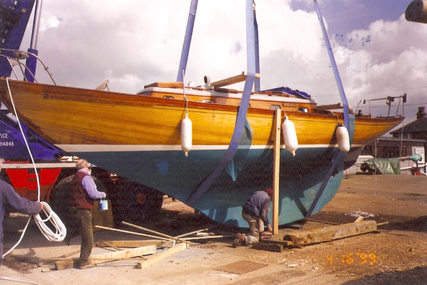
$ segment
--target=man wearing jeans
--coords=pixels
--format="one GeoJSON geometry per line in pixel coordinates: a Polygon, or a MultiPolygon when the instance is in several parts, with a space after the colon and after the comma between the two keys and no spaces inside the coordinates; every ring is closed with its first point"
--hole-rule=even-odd
{"type": "MultiPolygon", "coordinates": [[[[95,183],[91,175],[91,171],[89,168],[89,163],[83,159],[77,161],[76,166],[78,170],[73,179],[70,196],[71,215],[81,236],[81,247],[78,268],[87,268],[92,266],[89,260],[93,245],[92,217],[91,210],[94,205],[94,199],[106,198],[106,193],[98,191],[95,183]]],[[[73,237],[71,232],[67,238],[68,242],[73,237]]]]}
{"type": "Polygon", "coordinates": [[[271,232],[272,229],[267,216],[269,209],[271,198],[273,194],[273,190],[270,188],[266,188],[262,191],[257,191],[249,197],[249,199],[244,203],[242,211],[242,215],[243,219],[247,221],[249,226],[249,234],[245,235],[238,233],[233,243],[233,247],[244,244],[250,245],[259,242],[260,236],[260,228],[263,232],[264,225],[267,225],[267,231],[271,232]]]}

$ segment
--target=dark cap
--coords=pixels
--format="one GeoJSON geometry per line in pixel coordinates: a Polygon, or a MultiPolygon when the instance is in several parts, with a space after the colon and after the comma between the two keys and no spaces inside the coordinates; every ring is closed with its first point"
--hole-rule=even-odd
{"type": "Polygon", "coordinates": [[[271,188],[265,188],[264,191],[268,193],[271,198],[273,195],[273,189],[271,188]]]}

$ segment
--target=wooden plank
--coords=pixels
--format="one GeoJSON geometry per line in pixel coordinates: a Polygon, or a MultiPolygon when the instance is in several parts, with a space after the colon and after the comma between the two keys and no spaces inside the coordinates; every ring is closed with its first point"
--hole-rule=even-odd
{"type": "Polygon", "coordinates": [[[185,243],[180,243],[178,244],[177,244],[173,247],[167,250],[166,250],[154,255],[147,260],[146,261],[138,262],[136,268],[141,269],[151,265],[161,260],[179,252],[187,248],[187,244],[185,243]]]}
{"type": "Polygon", "coordinates": [[[330,241],[343,238],[362,234],[375,231],[377,230],[377,226],[376,221],[362,221],[357,223],[351,223],[333,226],[330,226],[318,229],[300,232],[296,232],[289,234],[284,237],[285,240],[289,240],[293,242],[293,245],[298,246],[330,241]]]}
{"type": "MultiPolygon", "coordinates": [[[[94,255],[90,256],[89,260],[93,264],[98,264],[108,262],[121,260],[128,259],[141,256],[153,254],[156,252],[157,248],[155,245],[148,245],[150,246],[145,246],[127,250],[113,252],[101,254],[94,255]]],[[[66,258],[68,259],[59,260],[55,262],[55,270],[61,270],[68,269],[77,267],[78,258],[66,258]]]]}
{"type": "Polygon", "coordinates": [[[172,240],[168,238],[165,238],[157,236],[150,235],[142,233],[135,232],[124,230],[123,230],[107,227],[95,225],[95,228],[98,228],[113,231],[125,233],[136,235],[153,238],[155,239],[164,240],[172,240]]]}
{"type": "Polygon", "coordinates": [[[291,241],[283,240],[267,239],[269,240],[262,240],[261,242],[265,243],[274,244],[279,244],[283,246],[284,247],[288,247],[292,246],[292,242],[291,241]]]}
{"type": "Polygon", "coordinates": [[[61,261],[56,261],[55,264],[55,269],[58,270],[62,270],[74,268],[77,263],[77,261],[75,260],[65,260],[61,261]]]}
{"type": "Polygon", "coordinates": [[[201,229],[186,233],[176,236],[173,238],[179,239],[179,238],[194,234],[200,232],[205,231],[211,229],[209,228],[203,228],[205,229],[201,229]]]}
{"type": "MultiPolygon", "coordinates": [[[[100,247],[110,247],[116,250],[117,251],[121,250],[117,247],[111,244],[107,241],[99,241],[99,244],[102,244],[102,246],[97,246],[100,247]]],[[[97,243],[98,245],[98,242],[97,243]]]]}
{"type": "Polygon", "coordinates": [[[119,241],[110,240],[106,241],[97,241],[96,244],[97,247],[104,247],[104,244],[107,244],[117,248],[132,248],[146,246],[150,245],[154,245],[158,248],[167,247],[171,247],[172,245],[172,241],[151,240],[127,240],[119,241]]]}
{"type": "Polygon", "coordinates": [[[337,104],[322,105],[316,106],[316,109],[321,110],[329,110],[338,109],[342,109],[343,107],[342,103],[335,103],[337,104]]]}
{"type": "Polygon", "coordinates": [[[182,88],[182,82],[155,82],[144,86],[144,88],[156,87],[165,88],[182,88]]]}
{"type": "Polygon", "coordinates": [[[150,246],[145,246],[132,249],[124,250],[120,251],[94,255],[90,256],[89,260],[94,264],[102,263],[114,260],[128,259],[134,257],[147,255],[154,254],[158,248],[154,245],[148,245],[150,246]]]}
{"type": "Polygon", "coordinates": [[[172,239],[176,239],[175,238],[169,235],[159,232],[149,229],[144,227],[129,223],[130,222],[122,221],[123,224],[126,225],[142,230],[158,235],[164,237],[172,239]]]}
{"type": "Polygon", "coordinates": [[[76,250],[75,250],[62,255],[57,258],[67,258],[73,255],[78,254],[80,253],[80,249],[76,250]]]}
{"type": "Polygon", "coordinates": [[[274,117],[275,122],[274,127],[275,136],[274,143],[274,149],[273,172],[273,208],[272,219],[273,227],[273,234],[277,235],[279,232],[279,195],[280,163],[281,134],[281,109],[276,109],[274,117]]]}
{"type": "Polygon", "coordinates": [[[277,252],[283,252],[283,246],[282,244],[266,243],[262,241],[263,242],[260,242],[253,244],[252,248],[260,250],[263,250],[277,252]]]}
{"type": "MultiPolygon", "coordinates": [[[[218,88],[229,85],[244,81],[246,80],[247,74],[244,72],[241,73],[241,74],[234,76],[221,80],[210,83],[210,85],[216,88],[218,88]]],[[[256,78],[260,78],[260,74],[256,74],[255,76],[256,78]]]]}
{"type": "Polygon", "coordinates": [[[220,238],[224,238],[235,237],[235,234],[228,234],[226,235],[220,235],[204,236],[189,237],[181,238],[180,240],[184,241],[193,240],[207,239],[220,238]]]}

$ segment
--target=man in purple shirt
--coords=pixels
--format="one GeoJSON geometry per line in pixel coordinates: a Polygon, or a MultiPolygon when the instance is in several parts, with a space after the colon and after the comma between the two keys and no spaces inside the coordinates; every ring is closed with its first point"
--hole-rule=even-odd
{"type": "Polygon", "coordinates": [[[95,183],[91,175],[90,165],[86,160],[81,159],[76,162],[76,166],[78,170],[73,179],[69,198],[70,212],[74,225],[70,227],[68,234],[66,238],[66,242],[69,243],[71,238],[76,234],[80,233],[81,237],[81,249],[78,267],[81,268],[87,268],[92,266],[89,259],[93,245],[92,216],[91,211],[94,205],[94,200],[104,198],[106,197],[106,193],[98,191],[95,183]]]}
{"type": "Polygon", "coordinates": [[[268,219],[268,215],[270,204],[271,198],[273,194],[273,190],[270,188],[266,188],[262,191],[257,191],[251,195],[242,207],[242,215],[243,219],[247,221],[249,226],[249,234],[245,235],[238,233],[233,243],[233,247],[244,244],[250,245],[259,242],[260,236],[260,229],[263,231],[265,224],[267,227],[267,231],[271,232],[272,228],[270,224],[268,219]]]}
{"type": "MultiPolygon", "coordinates": [[[[22,197],[17,194],[11,185],[1,180],[0,181],[0,267],[3,256],[3,221],[5,212],[7,207],[14,211],[20,212],[26,214],[36,214],[40,213],[43,207],[40,202],[32,201],[22,197]]],[[[3,165],[4,159],[0,158],[0,172],[3,165]]]]}

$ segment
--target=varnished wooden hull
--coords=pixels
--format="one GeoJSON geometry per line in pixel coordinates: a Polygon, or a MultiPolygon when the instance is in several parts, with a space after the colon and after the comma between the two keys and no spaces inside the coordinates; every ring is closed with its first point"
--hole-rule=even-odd
{"type": "MultiPolygon", "coordinates": [[[[216,166],[226,151],[232,135],[236,118],[237,108],[232,106],[189,102],[188,113],[193,125],[193,149],[186,158],[180,147],[180,123],[184,114],[184,101],[143,96],[10,81],[10,90],[21,121],[42,137],[63,149],[88,160],[106,169],[175,197],[185,202],[192,193],[216,166]]],[[[282,224],[293,222],[304,217],[329,169],[334,154],[338,152],[334,139],[334,134],[337,122],[342,120],[332,115],[291,112],[286,115],[294,122],[300,146],[293,158],[285,148],[281,150],[280,220],[282,224]]],[[[232,225],[245,226],[240,213],[242,204],[253,191],[271,185],[272,177],[273,111],[249,108],[247,118],[253,135],[251,144],[243,144],[235,156],[234,163],[219,177],[206,194],[193,206],[218,222],[232,225]]],[[[364,145],[394,127],[401,119],[383,118],[379,119],[361,118],[356,120],[352,148],[353,153],[360,152],[364,145]]],[[[337,172],[328,180],[326,189],[313,213],[317,212],[334,196],[340,184],[345,161],[340,161],[337,172]]],[[[1,100],[11,106],[5,80],[0,79],[1,100]]],[[[247,128],[247,138],[251,134],[247,128]]]]}

